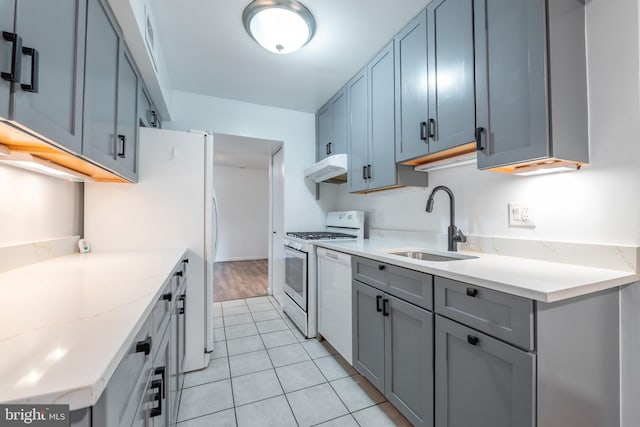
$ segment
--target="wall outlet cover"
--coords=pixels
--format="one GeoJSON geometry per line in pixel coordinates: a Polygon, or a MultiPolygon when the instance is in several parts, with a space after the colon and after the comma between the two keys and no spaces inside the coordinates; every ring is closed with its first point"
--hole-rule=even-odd
{"type": "Polygon", "coordinates": [[[534,209],[532,204],[528,202],[510,202],[508,205],[509,226],[514,227],[535,227],[535,214],[534,209]]]}

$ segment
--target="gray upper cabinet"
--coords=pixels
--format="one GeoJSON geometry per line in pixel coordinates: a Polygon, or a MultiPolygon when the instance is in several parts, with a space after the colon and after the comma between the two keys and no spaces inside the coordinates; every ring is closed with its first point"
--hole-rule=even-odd
{"type": "Polygon", "coordinates": [[[396,89],[395,96],[397,125],[395,147],[396,161],[400,162],[424,155],[428,153],[427,122],[429,116],[428,105],[428,82],[426,77],[428,72],[427,59],[427,15],[425,10],[410,22],[394,39],[395,49],[395,81],[396,89]]]}
{"type": "Polygon", "coordinates": [[[347,103],[346,88],[343,88],[324,106],[316,113],[316,125],[317,133],[316,138],[317,160],[321,160],[330,155],[339,154],[347,153],[347,103]]]}
{"type": "Polygon", "coordinates": [[[62,0],[53,2],[32,0],[19,0],[16,21],[16,32],[22,38],[21,63],[22,68],[20,82],[14,86],[15,96],[12,119],[43,135],[67,149],[80,155],[82,148],[82,94],[84,70],[86,1],[78,0],[62,0]]]}
{"type": "Polygon", "coordinates": [[[368,150],[368,96],[367,92],[368,88],[366,68],[358,73],[346,86],[348,105],[348,160],[349,164],[348,171],[348,184],[350,192],[358,192],[366,190],[368,186],[367,176],[368,150]]]}
{"type": "Polygon", "coordinates": [[[434,0],[427,8],[429,97],[429,118],[427,126],[429,152],[432,153],[459,146],[466,143],[474,143],[475,119],[474,51],[473,36],[473,0],[434,0]]]}
{"type": "Polygon", "coordinates": [[[147,127],[161,128],[161,121],[156,108],[141,81],[139,85],[138,102],[138,117],[140,126],[147,127]]]}
{"type": "Polygon", "coordinates": [[[84,108],[84,137],[83,154],[127,179],[136,180],[137,131],[137,100],[138,88],[137,75],[128,57],[119,31],[106,5],[101,0],[89,0],[87,15],[84,108]]]}
{"type": "MultiPolygon", "coordinates": [[[[0,80],[0,118],[9,119],[9,111],[11,80],[10,74],[12,73],[13,64],[12,61],[12,51],[14,44],[11,40],[6,40],[3,36],[0,40],[0,72],[2,72],[2,77],[0,80]]],[[[14,23],[14,8],[15,4],[14,0],[0,0],[0,31],[8,33],[13,33],[14,23]]],[[[9,39],[12,36],[7,33],[9,39]]]]}
{"type": "Polygon", "coordinates": [[[118,163],[118,169],[125,173],[127,177],[133,178],[137,177],[137,166],[138,130],[137,109],[138,101],[137,97],[139,93],[137,74],[128,55],[121,48],[119,63],[117,125],[118,145],[117,149],[118,163]]]}
{"type": "Polygon", "coordinates": [[[474,2],[474,20],[476,80],[478,167],[484,169],[555,157],[563,160],[588,161],[588,138],[584,11],[584,2],[565,0],[549,2],[538,0],[480,0],[474,2]]]}
{"type": "Polygon", "coordinates": [[[397,185],[395,157],[395,120],[394,97],[395,90],[394,85],[394,44],[390,43],[370,62],[367,68],[368,72],[369,96],[369,159],[368,170],[369,190],[397,185]]]}
{"type": "Polygon", "coordinates": [[[532,427],[536,426],[535,415],[535,355],[523,351],[438,315],[436,319],[435,354],[436,359],[435,368],[436,383],[435,391],[436,400],[435,427],[458,427],[481,426],[504,427],[532,427]]]}
{"type": "Polygon", "coordinates": [[[316,127],[317,131],[316,140],[316,159],[319,161],[325,158],[329,155],[329,146],[332,136],[332,121],[330,105],[329,102],[319,110],[316,115],[316,127]]]}

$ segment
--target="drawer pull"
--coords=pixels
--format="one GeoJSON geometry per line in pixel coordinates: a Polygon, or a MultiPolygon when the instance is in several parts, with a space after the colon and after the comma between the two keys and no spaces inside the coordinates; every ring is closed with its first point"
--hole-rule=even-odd
{"type": "Polygon", "coordinates": [[[382,303],[382,297],[381,295],[377,295],[376,298],[376,311],[378,312],[382,312],[381,301],[382,303]]]}
{"type": "Polygon", "coordinates": [[[477,337],[470,335],[468,335],[467,338],[467,342],[472,345],[476,346],[479,342],[479,340],[477,337]]]}
{"type": "Polygon", "coordinates": [[[136,351],[137,353],[144,352],[145,355],[149,355],[151,350],[152,340],[150,336],[148,336],[145,340],[137,342],[136,347],[136,351]]]}
{"type": "Polygon", "coordinates": [[[477,295],[477,289],[469,288],[467,288],[466,291],[467,296],[472,297],[476,297],[477,295]]]}
{"type": "Polygon", "coordinates": [[[175,276],[181,277],[183,276],[183,272],[181,271],[177,271],[175,274],[175,276]]]}
{"type": "Polygon", "coordinates": [[[383,316],[389,316],[389,299],[384,299],[383,302],[383,316]]]}
{"type": "Polygon", "coordinates": [[[382,264],[379,264],[378,267],[379,270],[381,271],[385,270],[386,266],[382,264]]]}
{"type": "Polygon", "coordinates": [[[182,262],[186,264],[190,263],[189,262],[189,258],[185,258],[182,262]]]}
{"type": "Polygon", "coordinates": [[[179,296],[178,300],[182,302],[182,306],[179,308],[178,312],[179,314],[183,314],[185,313],[186,295],[185,296],[184,294],[179,296]]]}
{"type": "Polygon", "coordinates": [[[161,299],[163,300],[172,301],[172,293],[171,292],[163,294],[161,299]]]}
{"type": "Polygon", "coordinates": [[[162,380],[152,380],[150,389],[153,391],[156,390],[158,391],[153,394],[153,399],[151,403],[153,405],[156,401],[159,406],[151,408],[148,416],[153,417],[158,416],[162,414],[162,380]]]}
{"type": "Polygon", "coordinates": [[[166,394],[165,393],[165,388],[166,390],[165,383],[165,375],[166,369],[163,365],[163,367],[156,368],[154,371],[154,375],[161,375],[162,387],[162,398],[164,399],[166,394]]]}

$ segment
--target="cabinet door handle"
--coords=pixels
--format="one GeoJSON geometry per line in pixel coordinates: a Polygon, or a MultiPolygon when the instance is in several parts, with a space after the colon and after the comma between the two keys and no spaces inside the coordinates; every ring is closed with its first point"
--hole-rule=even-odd
{"type": "Polygon", "coordinates": [[[156,390],[158,391],[153,394],[153,398],[151,403],[152,405],[157,402],[158,406],[156,407],[152,407],[149,413],[149,417],[154,417],[158,416],[162,414],[162,380],[152,380],[150,388],[152,391],[156,390]]]}
{"type": "Polygon", "coordinates": [[[420,123],[420,139],[423,141],[427,141],[428,136],[427,135],[427,122],[423,122],[425,121],[421,122],[420,123]]]}
{"type": "Polygon", "coordinates": [[[389,316],[389,299],[384,299],[383,302],[383,316],[389,316]]]}
{"type": "Polygon", "coordinates": [[[150,354],[152,342],[152,339],[149,335],[145,340],[137,342],[136,345],[136,353],[144,352],[145,356],[150,354]]]}
{"type": "Polygon", "coordinates": [[[469,288],[467,288],[466,291],[467,296],[472,297],[476,297],[477,295],[477,289],[469,288]]]}
{"type": "Polygon", "coordinates": [[[328,153],[326,154],[331,155],[332,153],[332,142],[329,142],[328,145],[328,153]]]}
{"type": "Polygon", "coordinates": [[[378,312],[382,312],[381,301],[382,303],[382,297],[381,295],[377,295],[376,298],[376,311],[378,312]]]}
{"type": "Polygon", "coordinates": [[[178,313],[181,314],[185,314],[186,300],[186,294],[185,296],[184,294],[179,296],[178,301],[182,302],[182,306],[179,309],[178,313]]]}
{"type": "Polygon", "coordinates": [[[24,55],[31,56],[31,80],[30,84],[20,84],[23,91],[34,93],[38,93],[39,89],[39,53],[36,49],[28,47],[22,47],[22,52],[24,55]]]}
{"type": "Polygon", "coordinates": [[[363,167],[363,172],[362,176],[363,180],[366,180],[367,178],[367,169],[366,165],[364,166],[363,167]]]}
{"type": "Polygon", "coordinates": [[[164,300],[171,302],[172,300],[172,292],[168,292],[168,293],[163,294],[161,299],[164,300]]]}
{"type": "Polygon", "coordinates": [[[118,138],[118,145],[117,156],[120,158],[125,158],[126,156],[126,136],[119,133],[118,138]]]}
{"type": "Polygon", "coordinates": [[[174,275],[178,277],[182,277],[183,276],[183,272],[181,271],[176,271],[174,275]]]}
{"type": "Polygon", "coordinates": [[[161,375],[162,387],[162,398],[165,398],[166,394],[165,392],[166,388],[165,377],[166,367],[162,367],[156,368],[154,371],[154,375],[161,375]]]}
{"type": "Polygon", "coordinates": [[[157,128],[158,126],[158,115],[156,111],[155,110],[151,110],[150,115],[151,113],[151,123],[150,123],[152,127],[157,128]]]}
{"type": "Polygon", "coordinates": [[[437,123],[435,119],[431,118],[429,120],[429,136],[433,141],[437,141],[438,139],[438,132],[437,123]]]}
{"type": "Polygon", "coordinates": [[[372,178],[372,165],[368,164],[370,165],[367,165],[367,177],[370,181],[372,178]]]}
{"type": "Polygon", "coordinates": [[[468,335],[467,338],[467,342],[472,345],[476,346],[479,342],[479,340],[476,336],[468,335]]]}
{"type": "Polygon", "coordinates": [[[21,70],[21,61],[19,57],[19,53],[22,52],[22,38],[15,33],[3,31],[2,36],[5,41],[12,43],[11,64],[11,68],[10,72],[2,72],[0,77],[4,80],[11,82],[19,82],[20,78],[21,70]]]}
{"type": "Polygon", "coordinates": [[[182,262],[186,264],[190,263],[189,262],[189,258],[184,258],[182,262]]]}
{"type": "Polygon", "coordinates": [[[483,143],[482,138],[482,136],[485,131],[486,130],[482,127],[478,127],[475,131],[476,147],[478,151],[484,151],[486,147],[483,143]]]}
{"type": "Polygon", "coordinates": [[[386,266],[383,264],[379,264],[378,267],[379,270],[381,271],[385,270],[386,266]]]}

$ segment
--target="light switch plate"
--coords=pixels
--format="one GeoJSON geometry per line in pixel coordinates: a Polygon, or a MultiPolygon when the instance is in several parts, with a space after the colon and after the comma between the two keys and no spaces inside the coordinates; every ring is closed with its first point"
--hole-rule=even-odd
{"type": "Polygon", "coordinates": [[[509,216],[509,226],[518,227],[535,227],[535,214],[533,206],[527,202],[511,202],[508,204],[509,216]]]}

